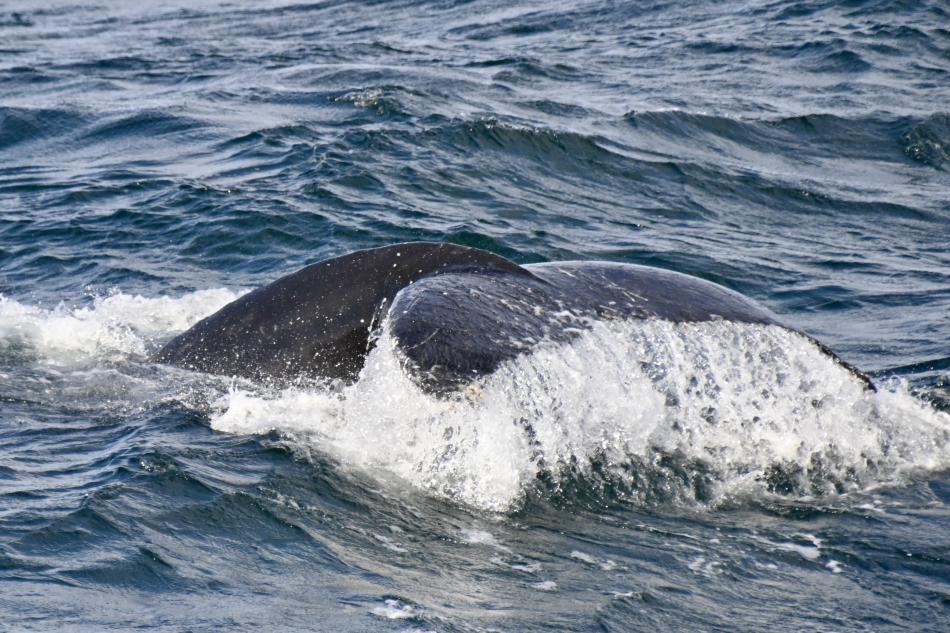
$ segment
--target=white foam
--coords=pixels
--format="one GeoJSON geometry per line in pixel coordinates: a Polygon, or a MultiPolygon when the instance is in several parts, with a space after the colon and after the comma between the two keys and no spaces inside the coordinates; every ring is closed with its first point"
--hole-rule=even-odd
{"type": "Polygon", "coordinates": [[[419,617],[419,612],[416,608],[412,606],[393,599],[386,599],[384,604],[373,608],[371,611],[374,615],[392,620],[398,620],[419,617]]]}
{"type": "Polygon", "coordinates": [[[542,569],[541,563],[536,562],[528,563],[520,562],[515,562],[507,565],[513,570],[530,574],[538,574],[542,569]]]}
{"type": "MultiPolygon", "coordinates": [[[[392,473],[422,490],[481,508],[504,511],[516,506],[542,470],[559,479],[585,474],[596,461],[601,473],[635,488],[638,476],[650,476],[660,454],[703,465],[713,503],[734,495],[763,494],[776,465],[806,481],[801,495],[826,482],[845,490],[901,479],[915,471],[950,467],[950,417],[913,398],[899,382],[873,393],[804,337],[777,327],[730,323],[674,324],[658,321],[596,323],[569,345],[544,346],[503,366],[470,392],[479,395],[444,401],[424,393],[406,376],[390,336],[384,331],[357,382],[336,392],[293,390],[268,395],[235,388],[218,402],[211,424],[219,431],[242,433],[281,432],[290,444],[316,448],[346,465],[379,474],[392,473]]],[[[673,482],[675,496],[692,497],[690,484],[673,482]]]]}
{"type": "Polygon", "coordinates": [[[475,528],[468,528],[461,530],[460,539],[463,543],[478,545],[487,545],[503,551],[511,551],[506,547],[497,541],[494,535],[486,531],[475,528]]]}
{"type": "Polygon", "coordinates": [[[392,539],[383,535],[374,533],[373,537],[382,544],[385,548],[398,553],[405,553],[408,551],[392,539]]]}
{"type": "Polygon", "coordinates": [[[709,561],[703,556],[699,556],[687,562],[687,566],[692,572],[706,576],[713,576],[721,573],[721,563],[714,561],[709,561]]]}
{"type": "MultiPolygon", "coordinates": [[[[676,324],[660,321],[596,322],[569,344],[542,346],[505,365],[455,399],[439,399],[421,391],[407,375],[391,336],[384,330],[356,383],[334,391],[293,389],[275,393],[235,387],[213,406],[212,426],[219,431],[248,434],[277,430],[293,448],[323,452],[342,464],[384,479],[393,476],[427,492],[484,509],[507,511],[518,505],[542,474],[555,484],[594,473],[634,495],[643,494],[643,482],[662,476],[662,456],[675,456],[681,465],[700,465],[708,502],[765,492],[777,467],[791,482],[795,494],[822,494],[902,481],[916,472],[950,468],[950,417],[911,396],[905,385],[895,381],[872,393],[807,339],[781,328],[723,322],[676,324]]],[[[240,295],[220,288],[191,293],[177,298],[113,294],[81,307],[40,308],[0,296],[0,355],[42,362],[51,384],[42,388],[75,400],[135,405],[154,396],[156,381],[146,373],[123,374],[103,364],[143,360],[149,350],[240,295]]],[[[674,478],[659,483],[674,498],[696,499],[691,482],[674,478]]],[[[477,539],[474,531],[462,540],[477,539]]]]}
{"type": "Polygon", "coordinates": [[[820,548],[816,546],[812,547],[802,545],[795,543],[779,543],[774,545],[779,549],[798,553],[803,558],[810,561],[817,561],[820,556],[820,548]]]}
{"type": "Polygon", "coordinates": [[[604,571],[611,571],[616,568],[616,562],[608,559],[600,560],[584,552],[578,550],[574,550],[568,555],[573,559],[578,560],[589,565],[595,565],[604,571]]]}
{"type": "Polygon", "coordinates": [[[387,341],[382,341],[369,356],[359,381],[337,393],[291,389],[283,392],[276,398],[236,388],[218,402],[218,411],[211,421],[216,430],[238,433],[258,433],[275,430],[288,434],[292,442],[307,442],[331,454],[344,465],[371,471],[386,470],[424,489],[477,506],[503,510],[521,493],[522,474],[517,465],[531,461],[531,455],[521,429],[502,417],[507,411],[500,411],[493,425],[480,425],[482,410],[471,402],[443,401],[423,393],[409,380],[387,341]]]}
{"type": "Polygon", "coordinates": [[[197,291],[177,298],[167,297],[150,298],[120,293],[95,299],[92,305],[78,308],[62,304],[50,309],[25,304],[0,296],[0,353],[11,350],[21,350],[47,364],[57,366],[81,364],[104,360],[119,360],[144,356],[151,340],[186,329],[202,318],[237,298],[239,294],[223,289],[197,291]]]}
{"type": "Polygon", "coordinates": [[[571,559],[572,558],[591,565],[596,564],[596,559],[590,555],[586,553],[577,550],[573,550],[570,554],[571,559]]]}

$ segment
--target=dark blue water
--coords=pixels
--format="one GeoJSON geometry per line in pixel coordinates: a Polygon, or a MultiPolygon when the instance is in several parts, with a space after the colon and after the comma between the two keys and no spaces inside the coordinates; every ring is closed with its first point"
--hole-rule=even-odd
{"type": "Polygon", "coordinates": [[[84,4],[15,1],[0,5],[0,630],[533,631],[948,631],[950,607],[950,10],[945,2],[550,2],[203,3],[194,1],[84,4]],[[799,338],[756,327],[600,324],[571,345],[545,348],[496,374],[473,396],[445,402],[414,391],[385,345],[378,345],[358,383],[333,392],[273,389],[151,365],[147,353],[242,292],[322,258],[406,240],[443,240],[488,249],[520,263],[590,258],[646,264],[697,275],[750,295],[869,373],[880,388],[870,394],[799,338]],[[644,355],[663,368],[662,389],[639,369],[644,355]]]}

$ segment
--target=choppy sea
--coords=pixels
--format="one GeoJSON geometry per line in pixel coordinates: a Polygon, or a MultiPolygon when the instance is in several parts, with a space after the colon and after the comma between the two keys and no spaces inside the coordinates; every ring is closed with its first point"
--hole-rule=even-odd
{"type": "Polygon", "coordinates": [[[752,2],[468,1],[316,2],[73,2],[8,0],[0,5],[0,630],[7,631],[787,631],[950,631],[950,7],[943,0],[752,2]],[[407,240],[447,241],[487,249],[520,263],[582,259],[648,264],[699,276],[749,295],[868,373],[879,389],[867,391],[800,337],[762,326],[602,322],[570,344],[542,346],[491,375],[476,398],[439,399],[422,393],[404,375],[390,345],[377,344],[357,383],[329,389],[272,387],[156,366],[147,356],[170,338],[249,289],[326,257],[407,240]]]}

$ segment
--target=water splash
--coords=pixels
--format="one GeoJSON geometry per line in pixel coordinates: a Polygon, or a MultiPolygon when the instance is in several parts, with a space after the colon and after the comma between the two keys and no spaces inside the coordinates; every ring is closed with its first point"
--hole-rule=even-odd
{"type": "Polygon", "coordinates": [[[84,365],[94,361],[140,359],[146,354],[154,340],[173,332],[183,330],[237,298],[240,294],[224,289],[211,289],[194,292],[175,299],[167,296],[152,298],[120,293],[96,298],[90,306],[70,307],[63,303],[51,309],[26,304],[0,296],[0,357],[23,357],[56,366],[84,365]]]}
{"type": "Polygon", "coordinates": [[[230,433],[280,432],[290,446],[321,451],[350,468],[392,473],[426,491],[478,508],[506,511],[516,507],[530,494],[606,494],[640,503],[656,501],[716,503],[739,496],[782,493],[804,496],[840,493],[897,480],[917,472],[950,466],[950,417],[911,396],[903,383],[893,381],[874,394],[803,336],[778,327],[720,322],[693,324],[642,322],[598,322],[571,344],[543,346],[505,366],[452,399],[439,399],[422,392],[406,375],[391,336],[384,332],[356,384],[332,391],[292,389],[270,394],[236,387],[216,403],[212,428],[230,433]]]}
{"type": "Polygon", "coordinates": [[[221,288],[175,297],[150,298],[121,294],[98,298],[88,307],[45,309],[0,297],[0,357],[13,362],[34,362],[47,372],[36,377],[53,399],[66,398],[76,406],[99,406],[103,400],[123,410],[170,399],[211,412],[211,428],[227,433],[256,434],[277,431],[287,446],[306,455],[316,451],[347,467],[383,478],[393,475],[428,493],[495,512],[513,510],[532,495],[652,503],[716,504],[729,499],[768,494],[808,496],[844,493],[950,466],[950,416],[913,397],[904,382],[893,380],[874,393],[805,337],[780,327],[721,322],[676,324],[664,321],[590,322],[589,329],[569,344],[544,344],[445,400],[423,392],[405,371],[405,363],[386,325],[355,384],[275,390],[241,381],[222,394],[222,381],[168,381],[166,375],[142,370],[150,348],[239,296],[221,288]]]}

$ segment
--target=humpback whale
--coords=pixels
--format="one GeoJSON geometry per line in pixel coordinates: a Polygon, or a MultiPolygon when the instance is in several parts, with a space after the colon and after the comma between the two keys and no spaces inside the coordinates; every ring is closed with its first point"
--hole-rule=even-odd
{"type": "MultiPolygon", "coordinates": [[[[171,340],[153,356],[155,361],[206,373],[243,377],[257,381],[315,379],[354,381],[384,319],[411,376],[423,388],[437,394],[450,393],[492,372],[500,365],[546,341],[570,341],[594,319],[662,319],[675,322],[725,321],[784,326],[774,314],[745,296],[714,283],[677,272],[638,265],[605,262],[573,261],[521,265],[484,250],[445,243],[413,242],[360,251],[316,263],[244,295],[171,340]]],[[[806,336],[817,346],[873,389],[869,380],[818,342],[806,336]]]]}

